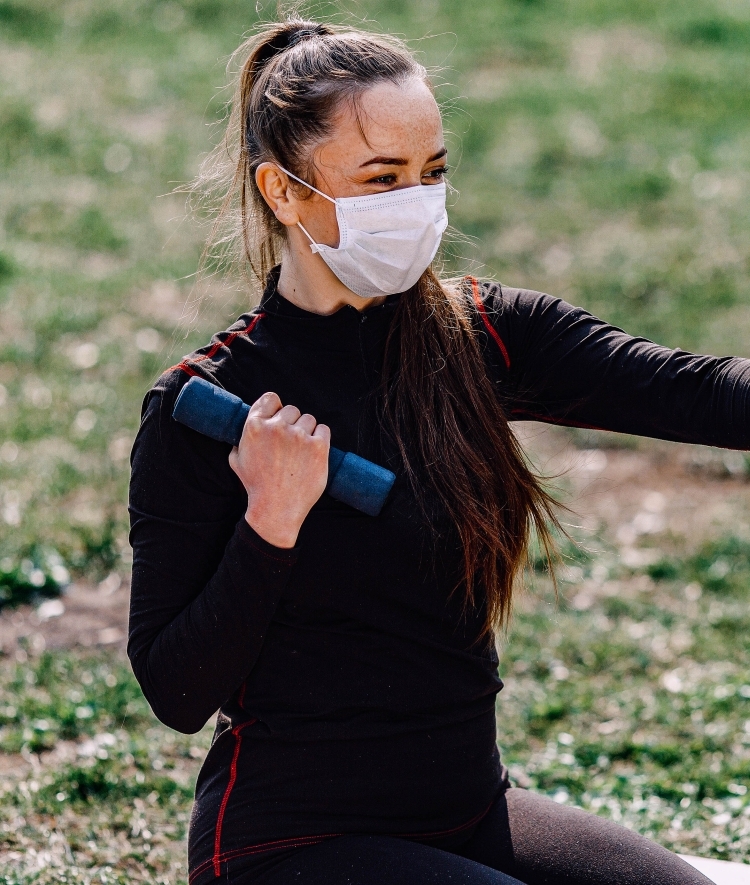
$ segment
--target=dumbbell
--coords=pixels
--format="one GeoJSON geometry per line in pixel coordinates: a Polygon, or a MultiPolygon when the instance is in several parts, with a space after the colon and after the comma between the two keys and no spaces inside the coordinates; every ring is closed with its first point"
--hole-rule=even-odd
{"type": "MultiPolygon", "coordinates": [[[[213,439],[234,445],[239,444],[250,407],[240,398],[200,377],[192,377],[179,393],[171,416],[179,422],[213,439]]],[[[355,454],[331,447],[329,451],[329,463],[327,493],[333,498],[371,516],[376,516],[380,513],[396,478],[394,473],[355,454]]]]}

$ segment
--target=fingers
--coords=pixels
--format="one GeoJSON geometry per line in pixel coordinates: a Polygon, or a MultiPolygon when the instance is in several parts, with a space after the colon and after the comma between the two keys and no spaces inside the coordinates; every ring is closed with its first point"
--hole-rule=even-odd
{"type": "Polygon", "coordinates": [[[312,434],[313,438],[317,439],[321,439],[330,445],[330,441],[331,433],[330,429],[327,425],[321,424],[317,424],[314,433],[312,434]]]}
{"type": "Polygon", "coordinates": [[[317,425],[316,419],[311,414],[303,414],[296,420],[295,426],[309,435],[312,435],[317,425]]]}
{"type": "Polygon", "coordinates": [[[283,422],[289,425],[294,425],[300,417],[301,413],[299,409],[292,405],[287,405],[282,408],[274,415],[274,419],[280,422],[283,422]]]}
{"type": "Polygon", "coordinates": [[[265,419],[271,418],[282,409],[282,404],[280,399],[276,393],[272,392],[266,392],[251,405],[248,417],[255,417],[265,419]]]}
{"type": "Polygon", "coordinates": [[[330,430],[324,425],[318,425],[316,419],[308,413],[302,414],[296,406],[291,405],[283,406],[278,395],[273,392],[267,392],[257,399],[250,408],[248,419],[253,418],[265,420],[274,419],[280,423],[296,427],[309,435],[319,437],[324,436],[330,440],[330,430]],[[325,428],[319,433],[317,432],[320,427],[325,428]]]}

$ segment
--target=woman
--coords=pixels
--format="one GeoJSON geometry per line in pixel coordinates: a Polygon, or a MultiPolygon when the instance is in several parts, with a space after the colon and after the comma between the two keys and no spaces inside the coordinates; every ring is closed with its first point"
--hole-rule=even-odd
{"type": "Polygon", "coordinates": [[[227,137],[234,166],[222,218],[237,216],[246,262],[267,281],[260,306],[163,375],[147,396],[133,455],[131,504],[134,557],[129,652],[135,672],[156,715],[172,728],[192,734],[218,709],[215,737],[197,782],[189,842],[191,882],[414,885],[425,883],[648,883],[694,885],[708,881],[673,854],[620,826],[510,785],[496,748],[495,697],[501,686],[492,636],[509,614],[512,589],[533,526],[546,539],[552,503],[524,462],[507,421],[522,418],[746,448],[750,361],[688,355],[636,339],[548,295],[470,280],[441,284],[429,268],[445,226],[445,152],[440,115],[424,71],[398,41],[295,19],[266,28],[241,48],[245,55],[227,137]],[[231,450],[172,421],[174,398],[193,374],[206,378],[253,404],[239,447],[231,450]],[[368,517],[324,494],[329,441],[394,470],[398,480],[380,516],[368,517]]]}

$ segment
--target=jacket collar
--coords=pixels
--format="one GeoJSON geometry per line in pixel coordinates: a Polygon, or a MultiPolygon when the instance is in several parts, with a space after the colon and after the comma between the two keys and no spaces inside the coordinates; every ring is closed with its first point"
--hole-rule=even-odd
{"type": "Polygon", "coordinates": [[[356,345],[360,335],[352,333],[360,327],[369,335],[387,330],[400,300],[400,295],[390,295],[380,304],[361,311],[350,305],[345,305],[332,314],[324,315],[308,311],[292,303],[279,293],[278,287],[281,265],[277,265],[269,273],[258,310],[283,322],[285,332],[295,332],[304,337],[315,337],[319,340],[324,339],[329,343],[339,342],[341,346],[356,345]]]}

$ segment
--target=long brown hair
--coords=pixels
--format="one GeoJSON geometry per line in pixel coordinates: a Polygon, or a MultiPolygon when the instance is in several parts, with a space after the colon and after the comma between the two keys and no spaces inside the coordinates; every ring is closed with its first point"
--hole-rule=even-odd
{"type": "MultiPolygon", "coordinates": [[[[486,606],[486,635],[508,622],[515,582],[525,562],[532,530],[549,556],[551,546],[550,524],[557,524],[553,501],[528,466],[487,371],[472,319],[473,303],[465,286],[454,280],[441,281],[430,267],[411,290],[402,295],[387,342],[383,371],[382,428],[394,438],[414,492],[426,513],[424,486],[426,482],[454,524],[463,550],[463,582],[467,604],[486,606]]],[[[253,177],[260,162],[274,161],[315,185],[314,149],[334,133],[336,114],[347,101],[356,113],[358,97],[373,85],[385,82],[401,84],[415,77],[429,83],[426,71],[399,40],[362,31],[293,18],[263,27],[237,50],[239,74],[224,141],[204,164],[197,188],[224,192],[207,248],[224,258],[235,249],[241,264],[250,268],[258,283],[263,284],[270,269],[281,260],[286,232],[260,194],[253,177]]]]}

